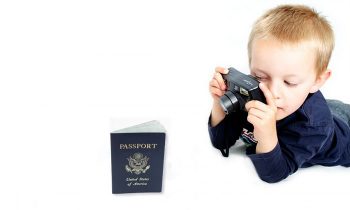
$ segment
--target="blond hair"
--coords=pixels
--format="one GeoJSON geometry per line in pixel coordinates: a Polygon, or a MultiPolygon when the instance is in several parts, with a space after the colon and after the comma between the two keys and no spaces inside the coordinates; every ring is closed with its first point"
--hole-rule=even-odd
{"type": "Polygon", "coordinates": [[[251,51],[253,42],[255,39],[272,38],[287,44],[298,44],[306,42],[312,43],[315,49],[316,55],[315,65],[317,76],[327,69],[328,64],[334,47],[334,37],[332,28],[326,19],[314,10],[306,6],[300,5],[282,5],[268,11],[257,20],[253,26],[250,36],[248,45],[249,65],[251,62],[251,51]]]}

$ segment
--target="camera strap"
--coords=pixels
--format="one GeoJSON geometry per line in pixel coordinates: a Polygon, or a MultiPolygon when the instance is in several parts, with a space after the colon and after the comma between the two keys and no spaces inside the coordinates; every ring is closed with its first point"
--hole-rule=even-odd
{"type": "Polygon", "coordinates": [[[224,157],[228,157],[229,155],[229,149],[225,148],[227,149],[220,149],[221,152],[224,157]]]}
{"type": "Polygon", "coordinates": [[[228,123],[225,123],[224,126],[224,131],[225,133],[224,138],[225,148],[221,149],[220,150],[222,154],[224,157],[228,157],[229,155],[229,147],[230,149],[229,140],[229,135],[227,134],[228,130],[227,131],[228,127],[228,123]]]}

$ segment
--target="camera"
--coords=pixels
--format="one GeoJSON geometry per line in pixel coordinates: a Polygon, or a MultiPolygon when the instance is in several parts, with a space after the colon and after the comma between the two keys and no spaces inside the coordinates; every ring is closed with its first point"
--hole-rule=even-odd
{"type": "Polygon", "coordinates": [[[266,103],[266,100],[263,93],[259,87],[259,81],[254,78],[253,76],[244,74],[230,66],[228,74],[224,74],[222,75],[225,81],[227,87],[227,91],[220,98],[220,104],[226,114],[226,115],[235,112],[245,110],[245,105],[248,101],[253,100],[257,100],[266,103]]]}

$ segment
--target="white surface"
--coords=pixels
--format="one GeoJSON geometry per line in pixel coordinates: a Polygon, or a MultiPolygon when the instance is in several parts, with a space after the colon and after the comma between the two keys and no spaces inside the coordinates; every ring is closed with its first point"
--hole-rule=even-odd
{"type": "MultiPolygon", "coordinates": [[[[287,1],[241,1],[134,1],[1,1],[0,6],[0,155],[0,209],[202,209],[237,208],[282,209],[326,209],[347,206],[350,192],[350,169],[339,167],[317,167],[301,170],[286,180],[276,184],[266,184],[259,179],[251,162],[244,154],[242,147],[232,149],[230,158],[223,158],[218,150],[212,149],[207,132],[207,118],[212,104],[207,85],[216,66],[233,66],[244,71],[248,71],[246,44],[252,23],[267,9],[287,1]],[[168,135],[166,149],[163,194],[153,194],[111,195],[110,153],[109,136],[112,118],[123,119],[123,127],[155,119],[159,120],[164,124],[168,135]]],[[[307,1],[331,21],[336,35],[336,46],[330,66],[334,72],[332,77],[322,90],[327,98],[338,98],[350,104],[348,88],[350,48],[349,1],[307,1]]],[[[305,1],[289,1],[301,3],[305,1]]]]}

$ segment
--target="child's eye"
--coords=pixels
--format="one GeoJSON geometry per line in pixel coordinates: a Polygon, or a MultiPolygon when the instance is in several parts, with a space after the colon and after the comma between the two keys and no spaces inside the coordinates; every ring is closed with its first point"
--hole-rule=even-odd
{"type": "Polygon", "coordinates": [[[297,84],[296,83],[292,83],[292,82],[285,81],[285,84],[291,87],[295,87],[297,84]]]}
{"type": "Polygon", "coordinates": [[[266,79],[266,78],[258,76],[255,76],[255,77],[258,81],[262,81],[266,79]]]}

